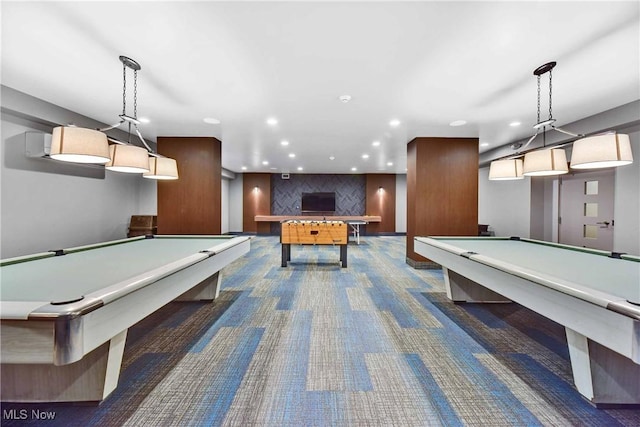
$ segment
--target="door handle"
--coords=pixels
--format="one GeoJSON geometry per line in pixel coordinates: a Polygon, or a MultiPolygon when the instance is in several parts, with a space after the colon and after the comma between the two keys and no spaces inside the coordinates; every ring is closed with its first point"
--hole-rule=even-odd
{"type": "Polygon", "coordinates": [[[597,222],[596,224],[604,224],[604,226],[603,227],[601,226],[600,228],[608,228],[610,223],[611,222],[605,221],[601,222],[597,222]]]}

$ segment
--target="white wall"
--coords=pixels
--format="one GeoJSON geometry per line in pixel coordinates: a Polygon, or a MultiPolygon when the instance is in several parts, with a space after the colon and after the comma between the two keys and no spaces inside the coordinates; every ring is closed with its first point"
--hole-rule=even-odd
{"type": "Polygon", "coordinates": [[[522,180],[496,181],[488,181],[489,167],[479,169],[478,200],[478,223],[483,224],[488,224],[497,236],[510,236],[529,237],[531,220],[531,192],[530,177],[522,180]]]}
{"type": "Polygon", "coordinates": [[[615,190],[614,213],[615,218],[614,235],[614,251],[640,255],[640,132],[629,133],[632,144],[632,150],[635,162],[630,165],[616,168],[615,183],[615,190]]]}
{"type": "Polygon", "coordinates": [[[407,229],[407,178],[406,174],[398,174],[396,177],[396,216],[395,233],[406,233],[407,229]]]}
{"type": "MultiPolygon", "coordinates": [[[[1,134],[0,205],[0,257],[4,258],[122,238],[126,237],[130,216],[136,214],[156,214],[156,181],[143,179],[140,175],[120,174],[107,171],[102,179],[13,168],[8,160],[24,154],[24,135],[26,131],[41,130],[23,123],[5,120],[7,116],[3,115],[1,134]]],[[[54,161],[38,159],[31,162],[35,165],[54,161]]]]}
{"type": "Polygon", "coordinates": [[[229,182],[228,200],[229,220],[229,232],[243,232],[243,175],[239,173],[236,173],[236,178],[229,182]]]}
{"type": "Polygon", "coordinates": [[[230,231],[229,226],[229,184],[230,180],[222,178],[221,183],[221,233],[224,234],[228,233],[230,231]]]}

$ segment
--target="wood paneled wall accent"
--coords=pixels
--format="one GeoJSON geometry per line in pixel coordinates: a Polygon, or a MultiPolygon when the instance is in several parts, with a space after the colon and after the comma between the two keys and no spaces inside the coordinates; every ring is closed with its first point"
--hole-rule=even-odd
{"type": "Polygon", "coordinates": [[[440,138],[420,137],[412,140],[407,146],[407,263],[414,265],[429,266],[430,261],[414,252],[413,240],[415,236],[461,236],[465,235],[474,236],[478,234],[478,138],[440,138]]]}
{"type": "Polygon", "coordinates": [[[271,174],[265,173],[245,173],[243,176],[243,231],[251,233],[266,234],[270,234],[270,222],[256,222],[254,218],[257,215],[271,215],[271,174]]]}
{"type": "Polygon", "coordinates": [[[371,223],[366,226],[366,230],[368,234],[384,233],[395,233],[396,218],[396,174],[366,174],[366,215],[381,216],[381,223],[371,223]]]}
{"type": "Polygon", "coordinates": [[[179,179],[174,181],[158,181],[157,188],[158,220],[158,234],[221,234],[221,143],[218,139],[211,137],[157,137],[158,153],[176,159],[178,166],[179,179]]]}

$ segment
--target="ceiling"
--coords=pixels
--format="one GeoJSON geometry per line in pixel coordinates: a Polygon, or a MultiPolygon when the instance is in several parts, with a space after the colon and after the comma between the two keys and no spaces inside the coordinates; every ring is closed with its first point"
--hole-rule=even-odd
{"type": "MultiPolygon", "coordinates": [[[[222,167],[235,172],[281,172],[328,173],[356,173],[405,173],[406,143],[416,136],[479,137],[482,152],[533,135],[538,97],[533,69],[552,60],[559,63],[553,71],[553,115],[558,126],[640,99],[640,1],[617,2],[419,2],[220,2],[202,1],[153,2],[1,2],[2,19],[2,84],[105,123],[115,123],[122,109],[122,67],[119,54],[135,59],[142,67],[138,74],[138,116],[151,120],[139,128],[146,139],[153,141],[159,136],[214,136],[222,141],[222,167]],[[218,118],[219,124],[206,124],[203,118],[218,118]],[[466,125],[454,127],[449,123],[465,119],[466,125]],[[350,103],[340,102],[341,95],[351,95],[350,103]],[[266,124],[267,118],[277,118],[278,125],[266,124]]],[[[542,80],[542,118],[548,113],[548,74],[542,80]]]]}

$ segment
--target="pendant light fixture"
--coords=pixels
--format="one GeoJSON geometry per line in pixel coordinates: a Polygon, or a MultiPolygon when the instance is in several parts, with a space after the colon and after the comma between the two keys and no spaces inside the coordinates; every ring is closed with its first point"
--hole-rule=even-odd
{"type": "Polygon", "coordinates": [[[552,71],[557,62],[549,62],[535,69],[533,72],[537,79],[537,123],[533,126],[536,131],[524,147],[529,145],[537,136],[542,129],[543,143],[543,149],[526,153],[524,159],[524,166],[523,175],[528,176],[548,176],[564,174],[568,172],[568,168],[565,151],[561,148],[553,149],[546,149],[546,129],[547,127],[572,136],[579,136],[563,130],[554,126],[555,120],[552,114],[552,71]],[[545,120],[541,120],[540,114],[541,96],[541,76],[547,72],[549,76],[549,117],[545,120]]]}
{"type": "Polygon", "coordinates": [[[123,66],[123,75],[122,112],[119,116],[120,121],[110,126],[96,130],[84,128],[59,126],[53,129],[50,157],[57,160],[81,163],[105,164],[106,170],[129,173],[145,173],[144,178],[157,179],[178,179],[177,162],[173,159],[167,158],[153,152],[142,136],[138,128],[140,122],[137,117],[137,72],[142,68],[138,62],[125,56],[118,56],[123,66]],[[133,70],[134,79],[133,88],[133,115],[127,114],[127,70],[133,70]],[[107,137],[105,132],[127,123],[129,139],[126,143],[111,137],[107,137]],[[131,137],[134,132],[144,147],[136,146],[131,143],[131,137]]]}
{"type": "Polygon", "coordinates": [[[143,173],[149,171],[149,167],[148,154],[151,150],[142,136],[138,128],[140,123],[137,117],[137,73],[141,68],[138,62],[125,56],[118,56],[123,65],[123,83],[122,106],[122,114],[119,115],[120,121],[115,124],[99,130],[104,132],[115,128],[127,122],[129,138],[128,143],[125,144],[119,141],[110,146],[110,150],[111,160],[106,164],[105,168],[112,171],[131,173],[143,173]],[[126,109],[127,69],[133,70],[134,80],[134,98],[133,116],[128,115],[126,109]],[[146,149],[131,145],[131,140],[132,126],[136,134],[146,149]]]}
{"type": "Polygon", "coordinates": [[[535,133],[525,144],[517,143],[512,144],[511,148],[525,152],[521,176],[518,172],[517,158],[500,159],[491,162],[489,180],[497,180],[520,179],[524,176],[549,176],[567,174],[569,169],[564,149],[557,146],[555,148],[546,146],[546,132],[548,128],[579,139],[569,144],[573,145],[570,168],[575,169],[590,169],[623,166],[633,162],[633,158],[629,136],[612,132],[585,137],[562,129],[554,125],[555,121],[552,112],[552,71],[557,62],[549,62],[538,67],[533,72],[537,79],[537,123],[533,126],[535,133]],[[541,76],[549,73],[549,117],[545,120],[541,120],[540,114],[541,108],[541,76]],[[526,151],[527,147],[533,142],[542,132],[543,144],[541,149],[526,151]]]}
{"type": "Polygon", "coordinates": [[[144,139],[138,128],[140,122],[137,117],[137,72],[142,68],[138,62],[125,56],[118,57],[123,65],[123,106],[119,122],[111,126],[101,130],[106,131],[127,123],[129,131],[129,144],[124,144],[114,140],[115,144],[111,146],[111,161],[106,165],[107,169],[120,172],[135,173],[143,173],[144,177],[149,179],[168,180],[178,179],[177,162],[173,159],[164,157],[154,153],[144,139]],[[126,107],[127,69],[133,70],[134,78],[134,98],[133,117],[127,114],[126,107]],[[130,144],[132,128],[146,149],[134,146],[130,144]]]}

